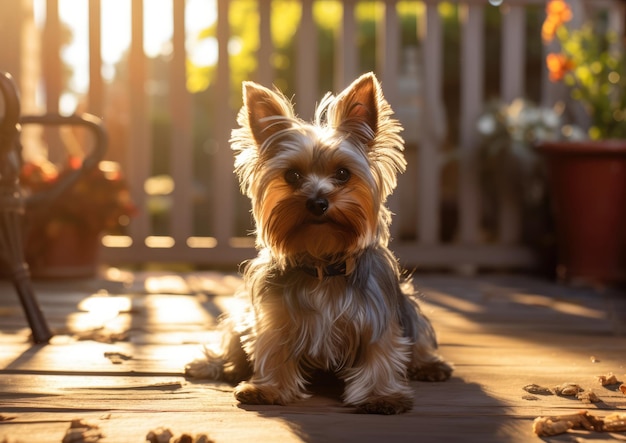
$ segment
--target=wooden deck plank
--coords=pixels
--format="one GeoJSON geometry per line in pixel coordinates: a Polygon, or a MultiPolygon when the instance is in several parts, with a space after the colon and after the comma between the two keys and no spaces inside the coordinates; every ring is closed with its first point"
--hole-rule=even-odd
{"type": "MultiPolygon", "coordinates": [[[[570,288],[520,276],[466,278],[451,276],[418,276],[423,309],[431,317],[439,336],[442,354],[457,366],[453,378],[445,383],[412,383],[416,404],[410,413],[389,417],[359,415],[341,404],[339,388],[316,389],[311,399],[286,406],[245,406],[237,404],[229,384],[187,381],[182,374],[184,363],[202,354],[201,343],[217,342],[218,336],[211,328],[217,316],[235,303],[231,295],[241,281],[236,276],[216,273],[125,275],[126,283],[98,281],[37,284],[42,306],[54,329],[61,332],[48,346],[32,346],[28,341],[28,331],[15,299],[9,291],[0,291],[0,417],[0,441],[10,438],[25,442],[60,442],[72,418],[84,418],[98,423],[103,433],[102,443],[143,441],[148,431],[158,426],[167,426],[177,433],[206,433],[217,442],[259,442],[412,441],[526,442],[536,440],[531,431],[532,420],[539,415],[572,413],[585,408],[601,414],[626,409],[626,397],[615,386],[601,387],[596,376],[612,372],[626,382],[626,337],[622,334],[626,300],[619,294],[570,288]],[[530,401],[522,387],[533,383],[550,387],[571,381],[595,392],[602,402],[589,405],[578,400],[549,394],[530,401]],[[118,361],[106,356],[111,352],[121,353],[118,361]]],[[[575,437],[588,442],[610,438],[626,442],[626,433],[608,435],[580,432],[550,439],[554,441],[571,441],[575,437]]]]}

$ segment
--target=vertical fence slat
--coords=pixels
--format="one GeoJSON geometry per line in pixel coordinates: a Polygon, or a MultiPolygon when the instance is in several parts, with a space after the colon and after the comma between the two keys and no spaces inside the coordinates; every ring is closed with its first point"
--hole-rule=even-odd
{"type": "Polygon", "coordinates": [[[229,0],[217,0],[217,22],[218,56],[215,84],[215,123],[214,128],[216,145],[213,169],[213,187],[212,191],[214,196],[213,219],[215,230],[215,236],[220,247],[227,247],[234,230],[234,194],[235,188],[234,184],[232,155],[229,146],[230,129],[233,125],[233,114],[230,109],[230,67],[228,49],[228,42],[230,37],[229,20],[229,0]]]}
{"type": "Polygon", "coordinates": [[[193,212],[193,159],[191,100],[186,88],[185,14],[185,0],[172,0],[173,6],[173,52],[170,64],[169,91],[169,103],[172,122],[172,129],[170,147],[171,174],[175,179],[175,186],[172,196],[173,202],[171,216],[171,234],[174,238],[177,245],[184,245],[193,230],[192,216],[193,212]]]}
{"type": "MultiPolygon", "coordinates": [[[[521,6],[510,6],[502,17],[501,38],[502,36],[501,59],[501,97],[505,103],[509,103],[515,99],[524,97],[524,69],[526,60],[525,53],[525,31],[526,19],[525,8],[521,6]]],[[[504,244],[514,244],[519,241],[521,233],[521,210],[520,201],[517,191],[507,183],[500,187],[499,192],[500,211],[498,224],[500,242],[504,244]]]]}
{"type": "MultiPolygon", "coordinates": [[[[45,112],[52,113],[58,113],[60,109],[60,98],[63,87],[63,70],[61,58],[59,52],[61,41],[61,24],[59,14],[59,4],[58,0],[46,0],[46,19],[42,35],[43,39],[42,46],[42,81],[45,93],[45,112]]],[[[56,127],[43,127],[43,133],[48,149],[48,159],[55,163],[63,163],[67,155],[61,147],[63,146],[60,134],[60,128],[56,127]]]]}
{"type": "Polygon", "coordinates": [[[18,36],[22,36],[23,14],[23,5],[21,1],[9,0],[1,0],[0,5],[0,41],[4,42],[0,47],[0,71],[9,72],[15,80],[19,82],[21,78],[21,66],[22,46],[24,42],[18,36]]]}
{"type": "MultiPolygon", "coordinates": [[[[17,61],[19,61],[21,70],[20,87],[21,108],[23,114],[31,114],[39,111],[36,101],[37,90],[39,89],[38,79],[40,75],[41,67],[40,63],[41,43],[41,34],[36,26],[34,18],[34,6],[25,1],[17,2],[10,0],[4,0],[6,4],[9,2],[16,7],[21,8],[21,13],[20,25],[22,29],[21,42],[14,50],[21,49],[21,53],[16,53],[17,61]]],[[[33,133],[32,128],[26,128],[23,128],[23,140],[26,133],[33,133]]]]}
{"type": "Polygon", "coordinates": [[[440,198],[440,166],[438,151],[445,135],[445,114],[442,96],[443,52],[443,24],[436,4],[426,4],[423,20],[419,27],[421,41],[423,46],[424,116],[425,121],[422,126],[424,131],[418,153],[418,171],[419,175],[417,229],[420,244],[431,245],[438,243],[440,216],[439,206],[440,198]]]}
{"type": "Polygon", "coordinates": [[[143,45],[144,25],[144,0],[136,0],[131,2],[131,40],[129,56],[129,115],[129,141],[127,153],[128,163],[128,171],[127,175],[130,181],[131,192],[134,200],[140,209],[138,216],[134,218],[129,228],[129,233],[133,239],[133,244],[142,245],[150,233],[150,222],[147,210],[144,183],[149,176],[152,154],[150,147],[149,125],[146,87],[146,58],[143,45]]]}
{"type": "Polygon", "coordinates": [[[385,9],[383,21],[379,25],[377,31],[377,49],[376,58],[377,64],[376,68],[384,88],[385,97],[392,106],[397,102],[397,80],[399,73],[399,55],[400,39],[399,22],[397,13],[395,0],[387,0],[385,3],[385,9]]]}
{"type": "Polygon", "coordinates": [[[88,102],[88,111],[99,116],[103,116],[103,90],[102,67],[101,44],[101,0],[89,0],[89,79],[88,102]]]}
{"type": "Polygon", "coordinates": [[[484,100],[483,86],[484,76],[484,44],[483,39],[484,5],[462,4],[460,8],[462,22],[461,41],[461,84],[459,162],[459,200],[460,228],[459,235],[461,243],[474,245],[480,243],[480,200],[476,149],[477,141],[476,122],[481,112],[484,100]]]}
{"type": "Polygon", "coordinates": [[[501,75],[502,79],[501,88],[501,97],[506,102],[510,102],[516,98],[524,96],[524,68],[526,60],[525,53],[526,49],[525,32],[526,19],[525,8],[521,6],[509,6],[507,12],[502,16],[501,35],[502,40],[501,55],[501,75]]]}
{"type": "MultiPolygon", "coordinates": [[[[388,0],[384,2],[384,17],[377,25],[376,40],[377,44],[376,53],[376,69],[378,77],[382,84],[386,100],[390,103],[391,107],[395,110],[398,102],[398,91],[399,59],[400,36],[398,24],[398,19],[395,0],[388,0]]],[[[388,206],[392,212],[398,214],[400,210],[399,191],[391,195],[389,199],[388,206]]],[[[398,236],[400,224],[394,222],[391,226],[391,233],[394,238],[398,236]]]]}
{"type": "Polygon", "coordinates": [[[296,92],[296,111],[304,120],[309,120],[313,117],[315,104],[318,99],[318,65],[319,61],[318,52],[318,38],[315,26],[313,14],[313,0],[302,0],[302,13],[300,25],[297,32],[296,75],[295,94],[296,92]]]}
{"type": "Polygon", "coordinates": [[[61,43],[61,26],[58,7],[58,0],[46,0],[46,19],[43,34],[42,54],[43,58],[43,67],[42,67],[46,101],[46,112],[59,112],[59,100],[62,88],[62,66],[59,51],[61,43]]]}
{"type": "Polygon", "coordinates": [[[273,46],[271,28],[271,16],[272,2],[269,0],[258,0],[259,24],[259,48],[257,54],[257,67],[256,80],[263,85],[268,86],[272,83],[273,77],[273,69],[272,62],[273,46]]]}
{"type": "Polygon", "coordinates": [[[337,43],[337,50],[335,56],[335,61],[336,69],[334,83],[334,88],[337,92],[343,89],[354,80],[357,75],[358,69],[358,57],[357,38],[358,30],[355,15],[355,0],[344,0],[343,5],[342,25],[339,31],[339,40],[337,43]]]}

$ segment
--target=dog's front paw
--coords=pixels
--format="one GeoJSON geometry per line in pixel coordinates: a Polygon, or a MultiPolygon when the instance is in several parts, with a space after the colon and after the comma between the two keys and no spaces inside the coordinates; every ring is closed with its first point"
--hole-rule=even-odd
{"type": "Polygon", "coordinates": [[[453,366],[443,360],[433,362],[415,367],[409,368],[408,374],[409,378],[413,380],[434,382],[438,382],[447,380],[450,378],[453,371],[453,366]]]}
{"type": "Polygon", "coordinates": [[[274,389],[269,387],[246,382],[241,382],[236,388],[234,393],[237,400],[242,403],[254,405],[273,404],[284,405],[285,403],[274,389]]]}
{"type": "Polygon", "coordinates": [[[366,399],[363,403],[356,405],[356,412],[359,413],[375,414],[390,415],[402,413],[409,411],[413,405],[413,401],[410,397],[399,394],[392,396],[380,396],[366,399]]]}

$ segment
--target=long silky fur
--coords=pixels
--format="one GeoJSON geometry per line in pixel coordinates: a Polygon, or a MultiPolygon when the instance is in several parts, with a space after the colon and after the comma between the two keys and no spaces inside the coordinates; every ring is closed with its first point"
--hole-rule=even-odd
{"type": "Polygon", "coordinates": [[[283,404],[306,397],[311,371],[320,369],[333,372],[346,383],[343,400],[364,412],[387,413],[403,412],[411,407],[413,394],[407,383],[408,379],[445,380],[453,369],[438,355],[435,333],[429,321],[420,310],[415,292],[409,280],[403,277],[395,257],[388,248],[391,214],[384,203],[396,185],[396,174],[405,170],[400,124],[394,118],[374,74],[365,74],[337,96],[325,95],[317,109],[313,125],[296,118],[290,101],[280,93],[251,83],[244,83],[244,104],[238,116],[239,127],[232,132],[231,145],[236,154],[235,167],[243,192],[251,199],[253,216],[256,222],[258,255],[243,267],[244,294],[251,302],[250,309],[239,317],[227,317],[221,321],[224,337],[220,352],[207,351],[206,358],[189,364],[185,370],[189,376],[241,383],[235,392],[241,402],[283,404]],[[327,196],[331,202],[327,223],[334,227],[320,226],[320,236],[304,235],[317,230],[299,231],[309,216],[304,208],[306,199],[319,194],[327,196]],[[352,268],[348,276],[315,278],[297,269],[302,265],[323,266],[338,261],[350,261],[352,268]],[[326,167],[335,163],[349,166],[353,179],[342,187],[326,176],[326,167]],[[283,173],[296,163],[310,174],[297,190],[284,183],[283,173]]]}

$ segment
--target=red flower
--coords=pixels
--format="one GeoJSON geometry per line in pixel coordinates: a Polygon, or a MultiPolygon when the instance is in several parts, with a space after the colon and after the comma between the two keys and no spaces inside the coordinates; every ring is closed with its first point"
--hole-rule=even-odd
{"type": "Polygon", "coordinates": [[[547,55],[546,59],[546,63],[549,73],[549,77],[552,82],[557,82],[563,79],[566,73],[573,70],[575,66],[572,60],[568,58],[562,54],[558,54],[552,53],[547,55]]]}
{"type": "Polygon", "coordinates": [[[558,28],[565,23],[569,22],[573,16],[570,6],[563,0],[550,0],[546,6],[546,15],[547,15],[542,27],[542,39],[547,43],[552,41],[558,28]]]}

